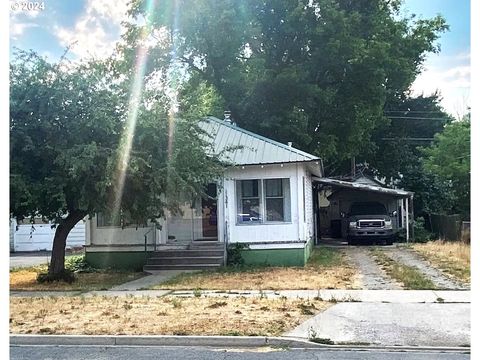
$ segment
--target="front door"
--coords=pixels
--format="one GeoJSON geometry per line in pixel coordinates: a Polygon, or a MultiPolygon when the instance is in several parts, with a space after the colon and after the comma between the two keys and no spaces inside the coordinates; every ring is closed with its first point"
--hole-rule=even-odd
{"type": "Polygon", "coordinates": [[[214,182],[210,184],[209,183],[206,190],[207,197],[202,199],[201,203],[202,213],[202,237],[194,240],[207,240],[212,241],[218,239],[217,230],[217,186],[214,182]]]}

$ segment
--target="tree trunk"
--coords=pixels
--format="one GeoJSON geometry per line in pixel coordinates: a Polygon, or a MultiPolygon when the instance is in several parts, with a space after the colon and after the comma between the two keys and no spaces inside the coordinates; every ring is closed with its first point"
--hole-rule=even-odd
{"type": "Polygon", "coordinates": [[[52,251],[51,260],[48,271],[48,275],[57,275],[65,270],[65,254],[66,240],[68,235],[73,227],[82,219],[88,214],[83,211],[79,210],[75,210],[70,213],[57,227],[55,233],[52,251]]]}

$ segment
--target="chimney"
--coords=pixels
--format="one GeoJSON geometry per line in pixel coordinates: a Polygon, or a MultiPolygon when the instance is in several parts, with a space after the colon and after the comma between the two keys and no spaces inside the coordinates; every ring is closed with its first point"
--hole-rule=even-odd
{"type": "Polygon", "coordinates": [[[224,121],[230,124],[232,124],[231,113],[231,111],[224,111],[224,121]]]}
{"type": "Polygon", "coordinates": [[[286,144],[290,147],[292,147],[293,143],[293,142],[290,141],[286,144]]]}

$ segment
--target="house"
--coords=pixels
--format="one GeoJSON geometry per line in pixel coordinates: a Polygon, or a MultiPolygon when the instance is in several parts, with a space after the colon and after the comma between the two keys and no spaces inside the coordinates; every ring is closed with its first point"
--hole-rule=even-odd
{"type": "Polygon", "coordinates": [[[141,268],[146,264],[148,269],[185,268],[207,268],[224,263],[226,248],[233,244],[246,244],[248,249],[242,249],[242,256],[248,264],[293,265],[304,265],[310,254],[316,235],[314,222],[312,177],[323,178],[323,172],[321,159],[291,146],[274,141],[238,127],[227,118],[223,120],[208,116],[201,124],[206,133],[211,134],[215,152],[219,154],[227,147],[235,149],[223,155],[233,166],[226,170],[223,177],[214,183],[208,184],[208,198],[185,198],[180,215],[167,212],[165,219],[160,219],[161,227],[152,224],[141,227],[125,224],[113,223],[100,214],[87,221],[86,260],[96,266],[128,267],[141,268]]]}

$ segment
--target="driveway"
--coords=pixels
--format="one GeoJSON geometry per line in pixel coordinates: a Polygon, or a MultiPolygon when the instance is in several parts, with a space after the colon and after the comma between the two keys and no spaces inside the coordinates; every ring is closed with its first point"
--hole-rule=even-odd
{"type": "Polygon", "coordinates": [[[337,344],[355,344],[393,346],[429,346],[452,347],[464,347],[470,345],[470,303],[402,303],[364,302],[356,303],[346,302],[337,304],[303,323],[285,335],[297,337],[329,339],[337,344]]]}
{"type": "MultiPolygon", "coordinates": [[[[346,255],[348,262],[354,266],[357,270],[356,277],[353,282],[356,289],[379,290],[395,290],[403,288],[402,284],[391,278],[376,261],[371,251],[373,247],[368,245],[350,246],[342,239],[322,239],[322,246],[338,248],[340,252],[346,255]]],[[[426,278],[432,281],[437,289],[452,290],[469,290],[471,285],[461,283],[453,279],[423,259],[413,250],[405,247],[400,244],[396,244],[389,246],[380,246],[374,247],[396,262],[407,266],[415,268],[426,278]]]]}

